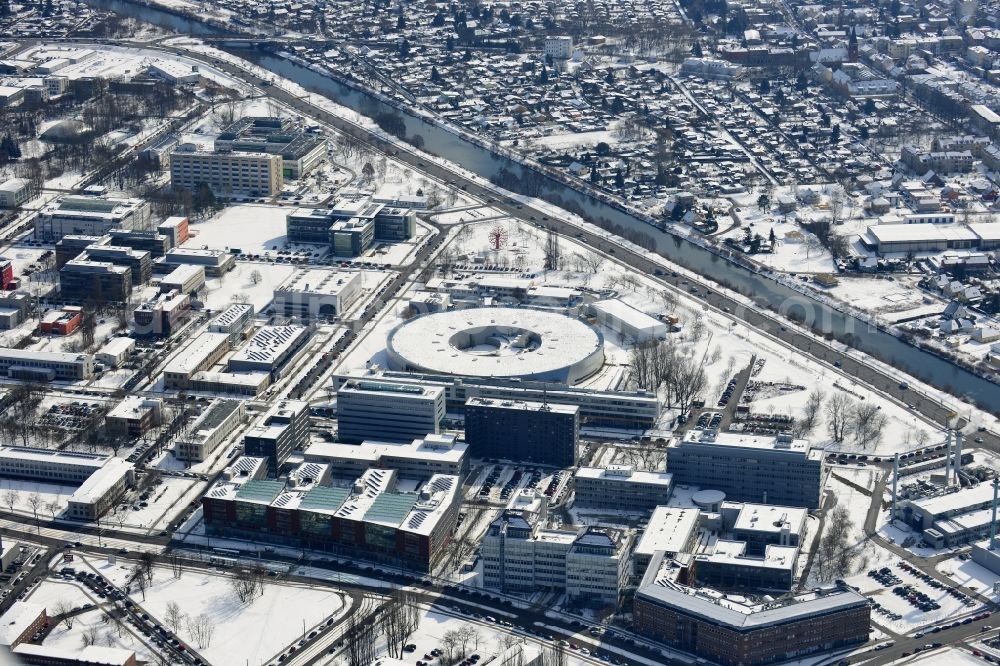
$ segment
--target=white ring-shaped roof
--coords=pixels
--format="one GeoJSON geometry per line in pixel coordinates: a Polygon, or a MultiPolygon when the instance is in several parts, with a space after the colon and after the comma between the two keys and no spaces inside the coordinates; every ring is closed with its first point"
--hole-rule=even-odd
{"type": "Polygon", "coordinates": [[[390,363],[395,369],[463,376],[520,378],[575,383],[599,370],[603,363],[603,337],[600,332],[582,320],[556,312],[527,308],[485,307],[427,314],[400,324],[388,335],[387,348],[390,363]]]}

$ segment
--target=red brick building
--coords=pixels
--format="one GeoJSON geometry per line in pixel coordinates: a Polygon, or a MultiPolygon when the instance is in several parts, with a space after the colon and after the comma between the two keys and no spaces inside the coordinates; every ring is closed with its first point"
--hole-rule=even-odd
{"type": "Polygon", "coordinates": [[[714,598],[678,584],[653,582],[640,587],[634,599],[634,623],[636,631],[668,645],[724,666],[755,666],[779,662],[866,642],[870,632],[870,605],[866,598],[847,587],[839,587],[822,592],[813,592],[782,601],[754,605],[720,604],[714,598]]]}

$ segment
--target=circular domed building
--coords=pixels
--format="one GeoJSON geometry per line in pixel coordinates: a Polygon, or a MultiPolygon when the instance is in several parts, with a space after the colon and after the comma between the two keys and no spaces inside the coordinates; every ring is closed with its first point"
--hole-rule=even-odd
{"type": "Polygon", "coordinates": [[[604,339],[599,331],[582,320],[556,312],[526,308],[485,307],[427,314],[400,324],[389,333],[387,343],[388,362],[393,369],[462,376],[532,379],[573,385],[599,371],[604,363],[604,339]]]}

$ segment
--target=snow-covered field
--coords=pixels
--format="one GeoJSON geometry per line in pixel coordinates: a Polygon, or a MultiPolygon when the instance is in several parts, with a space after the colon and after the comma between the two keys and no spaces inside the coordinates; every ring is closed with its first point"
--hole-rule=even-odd
{"type": "MultiPolygon", "coordinates": [[[[177,602],[187,617],[194,618],[206,613],[214,622],[214,634],[209,645],[198,650],[212,663],[224,664],[263,663],[303,637],[303,626],[307,632],[330,617],[339,615],[345,608],[344,597],[333,588],[322,588],[267,579],[263,594],[250,603],[241,603],[232,588],[231,578],[223,573],[185,569],[180,578],[174,578],[170,567],[157,567],[154,572],[153,584],[146,590],[144,601],[140,593],[133,592],[132,597],[143,609],[162,622],[169,602],[177,602]]],[[[95,570],[115,584],[124,584],[129,575],[129,568],[124,561],[116,564],[94,561],[95,570]]],[[[185,625],[178,633],[181,639],[199,648],[185,625]]]]}

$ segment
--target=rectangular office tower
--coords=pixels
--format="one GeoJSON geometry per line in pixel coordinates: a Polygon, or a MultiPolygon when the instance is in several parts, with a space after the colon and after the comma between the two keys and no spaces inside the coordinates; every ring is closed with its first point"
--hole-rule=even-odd
{"type": "Polygon", "coordinates": [[[544,403],[470,398],[465,402],[465,437],[473,457],[498,458],[564,467],[573,466],[579,434],[579,407],[544,403]]]}
{"type": "Polygon", "coordinates": [[[244,455],[267,458],[269,472],[277,476],[293,450],[305,449],[309,441],[309,404],[303,401],[283,400],[266,414],[260,423],[248,430],[244,437],[244,455]]]}
{"type": "Polygon", "coordinates": [[[670,445],[667,450],[667,469],[676,484],[693,485],[725,492],[729,500],[817,509],[820,503],[823,471],[823,449],[811,446],[806,440],[794,439],[790,435],[762,436],[737,433],[720,433],[713,430],[692,430],[681,440],[670,445]]]}
{"type": "Polygon", "coordinates": [[[378,440],[394,442],[409,442],[440,432],[440,424],[445,414],[445,397],[443,388],[433,386],[393,384],[367,380],[349,380],[337,392],[338,437],[341,442],[360,443],[366,440],[378,440]]]}

